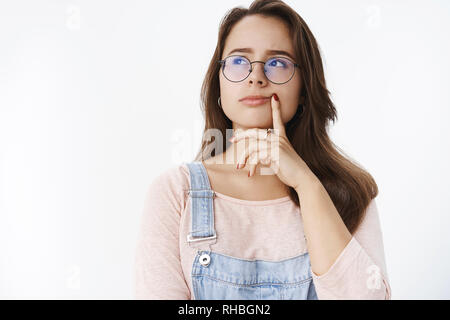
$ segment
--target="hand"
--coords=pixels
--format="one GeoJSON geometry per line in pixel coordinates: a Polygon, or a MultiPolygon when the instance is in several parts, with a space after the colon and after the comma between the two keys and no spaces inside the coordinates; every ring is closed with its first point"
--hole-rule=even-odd
{"type": "Polygon", "coordinates": [[[287,138],[285,128],[281,116],[280,101],[276,101],[273,94],[271,101],[273,124],[273,130],[265,140],[266,133],[265,129],[254,128],[236,132],[230,141],[234,143],[248,139],[249,143],[247,144],[243,153],[238,159],[238,169],[245,167],[247,160],[249,163],[249,177],[254,175],[258,163],[269,166],[284,184],[296,189],[299,183],[304,176],[314,176],[312,172],[307,165],[296,152],[287,138]]]}

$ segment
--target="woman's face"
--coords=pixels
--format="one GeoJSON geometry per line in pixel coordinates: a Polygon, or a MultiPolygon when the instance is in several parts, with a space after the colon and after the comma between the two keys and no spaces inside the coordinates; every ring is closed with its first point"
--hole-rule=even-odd
{"type": "MultiPolygon", "coordinates": [[[[259,95],[271,97],[275,92],[280,99],[282,121],[286,123],[293,117],[300,102],[300,96],[301,82],[300,69],[296,68],[294,75],[289,81],[283,84],[276,84],[269,81],[264,72],[264,65],[260,63],[252,63],[253,70],[247,78],[240,82],[232,82],[226,79],[220,69],[219,75],[221,104],[225,114],[233,123],[233,129],[266,128],[273,128],[272,112],[270,99],[264,104],[256,106],[249,106],[239,100],[250,95],[259,95]]],[[[251,62],[256,60],[265,62],[273,56],[284,56],[295,62],[295,56],[288,29],[284,22],[276,18],[253,15],[244,18],[234,25],[225,43],[222,59],[232,55],[240,55],[245,57],[251,62]],[[267,54],[265,50],[282,50],[288,52],[292,58],[282,54],[267,54]],[[251,52],[231,52],[238,48],[250,48],[251,52]]]]}

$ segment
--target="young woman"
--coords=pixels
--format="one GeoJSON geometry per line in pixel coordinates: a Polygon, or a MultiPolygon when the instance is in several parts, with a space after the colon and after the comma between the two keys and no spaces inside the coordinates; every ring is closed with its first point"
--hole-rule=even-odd
{"type": "Polygon", "coordinates": [[[337,119],[336,111],[326,87],[321,58],[316,40],[303,19],[282,1],[259,0],[252,3],[249,9],[235,8],[228,12],[221,24],[216,48],[202,87],[202,100],[205,118],[205,136],[213,132],[215,137],[213,142],[204,141],[195,160],[171,168],[154,179],[147,192],[136,256],[135,298],[143,299],[391,299],[391,292],[385,264],[382,236],[375,198],[379,190],[371,175],[339,152],[326,133],[328,121],[337,119]],[[227,140],[232,133],[235,138],[231,141],[227,140]]]}

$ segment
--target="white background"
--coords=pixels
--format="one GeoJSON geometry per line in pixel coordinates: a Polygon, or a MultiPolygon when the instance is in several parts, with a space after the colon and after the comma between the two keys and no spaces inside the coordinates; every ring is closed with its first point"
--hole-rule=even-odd
{"type": "MultiPolygon", "coordinates": [[[[252,1],[8,1],[0,1],[0,297],[4,299],[133,299],[134,254],[138,227],[146,188],[153,178],[167,168],[192,159],[200,146],[203,123],[200,107],[200,86],[216,45],[219,23],[225,12],[238,4],[247,7],[252,1]]],[[[333,141],[374,176],[380,190],[377,200],[385,245],[386,262],[394,299],[450,299],[450,246],[449,167],[450,47],[449,43],[450,1],[285,1],[305,19],[319,43],[323,56],[328,87],[338,110],[338,122],[329,129],[333,141]]]]}

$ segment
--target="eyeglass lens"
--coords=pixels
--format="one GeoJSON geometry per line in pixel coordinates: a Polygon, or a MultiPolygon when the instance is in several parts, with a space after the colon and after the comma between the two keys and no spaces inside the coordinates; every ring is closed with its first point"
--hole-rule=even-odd
{"type": "MultiPolygon", "coordinates": [[[[283,83],[289,81],[293,75],[295,66],[290,60],[280,57],[275,57],[267,60],[264,66],[264,71],[266,75],[269,80],[275,83],[283,83]]],[[[244,80],[248,76],[250,72],[251,66],[249,60],[242,56],[236,56],[230,56],[225,59],[223,67],[223,73],[226,78],[231,81],[236,82],[244,80]]]]}

